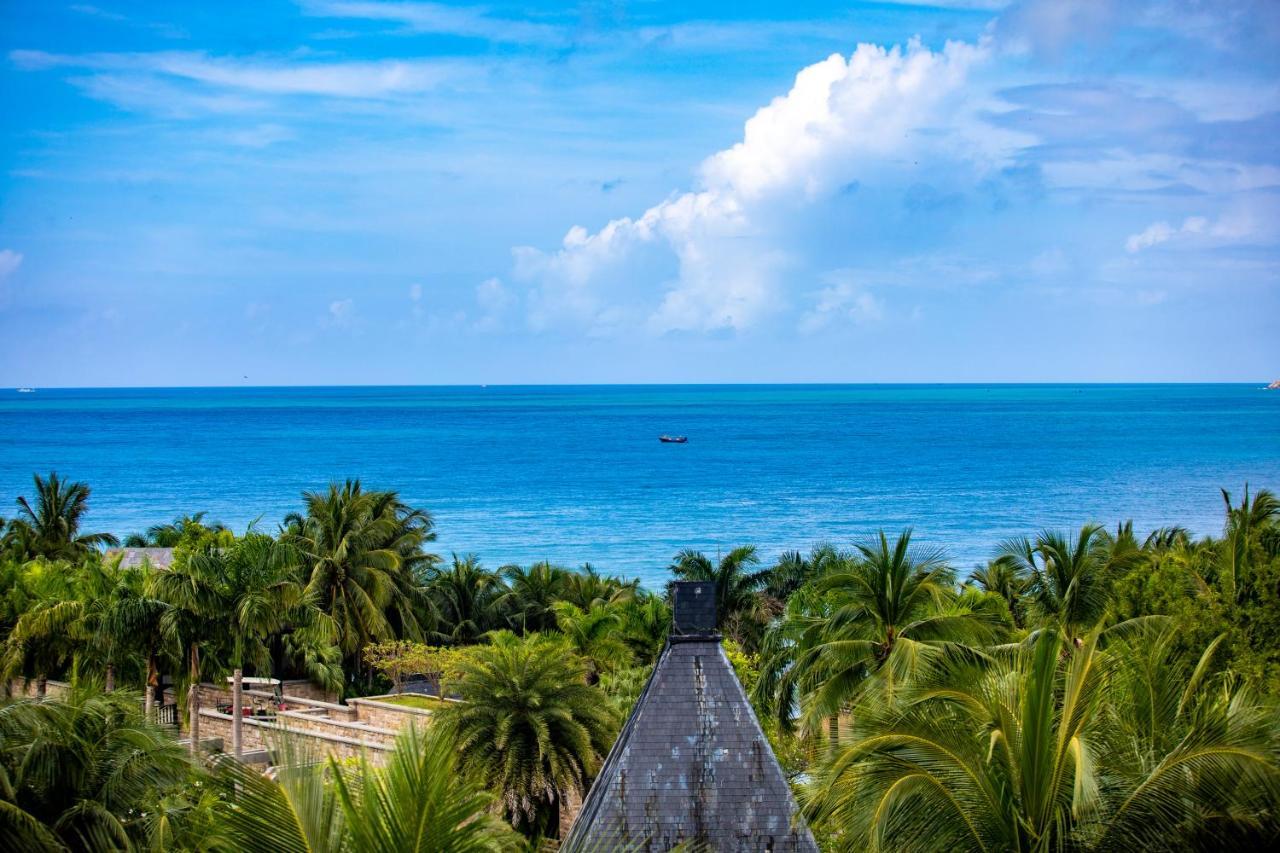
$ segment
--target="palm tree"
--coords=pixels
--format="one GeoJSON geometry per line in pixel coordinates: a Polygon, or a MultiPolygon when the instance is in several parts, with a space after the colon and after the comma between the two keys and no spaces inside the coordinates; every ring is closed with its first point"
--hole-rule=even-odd
{"type": "Polygon", "coordinates": [[[224,817],[238,848],[253,853],[324,853],[351,850],[393,853],[412,851],[451,853],[493,853],[523,849],[521,839],[489,809],[494,798],[459,773],[454,745],[442,730],[433,726],[423,733],[411,726],[401,733],[385,767],[375,767],[363,757],[355,767],[332,760],[323,763],[301,753],[288,741],[280,744],[285,760],[274,781],[252,767],[228,761],[219,774],[228,804],[224,817]]]}
{"type": "Polygon", "coordinates": [[[199,552],[190,557],[192,573],[203,578],[211,578],[217,587],[216,598],[226,606],[230,641],[230,663],[233,668],[232,706],[233,710],[232,744],[234,757],[241,758],[242,696],[242,680],[244,667],[250,664],[258,674],[271,672],[270,638],[287,627],[296,610],[303,605],[303,587],[298,578],[299,560],[296,550],[264,534],[250,532],[229,548],[199,552]]]}
{"type": "Polygon", "coordinates": [[[1240,506],[1233,506],[1231,496],[1224,488],[1221,492],[1226,509],[1226,521],[1222,546],[1221,575],[1224,592],[1230,602],[1235,603],[1241,599],[1250,585],[1252,568],[1261,555],[1256,554],[1259,534],[1280,517],[1280,499],[1267,490],[1259,490],[1250,501],[1248,484],[1246,484],[1240,506]]]}
{"type": "Polygon", "coordinates": [[[587,663],[587,683],[593,685],[599,682],[601,674],[632,665],[634,656],[621,634],[622,622],[619,607],[598,603],[585,611],[569,602],[563,601],[553,605],[560,632],[569,642],[574,651],[587,663]]]}
{"type": "Polygon", "coordinates": [[[989,561],[985,566],[974,569],[968,579],[986,592],[998,595],[1007,605],[1015,628],[1022,630],[1026,625],[1026,604],[1024,600],[1027,590],[1028,579],[1024,565],[1017,560],[1006,556],[1002,556],[989,561]]]}
{"type": "Polygon", "coordinates": [[[213,522],[206,524],[203,520],[207,513],[202,511],[191,515],[181,516],[169,523],[153,525],[143,534],[132,534],[126,538],[124,544],[128,547],[156,547],[173,548],[185,541],[192,542],[198,540],[205,533],[218,534],[228,532],[228,528],[220,522],[213,522]]]}
{"type": "Polygon", "coordinates": [[[10,522],[10,535],[20,542],[27,557],[76,560],[101,547],[118,545],[117,537],[106,533],[80,533],[80,527],[88,507],[89,487],[81,482],[65,482],[54,472],[46,479],[34,474],[35,506],[25,496],[17,499],[19,515],[10,522]]]}
{"type": "Polygon", "coordinates": [[[506,630],[491,635],[491,645],[479,646],[463,659],[455,685],[463,702],[437,713],[438,725],[446,726],[454,735],[463,770],[474,775],[484,788],[497,792],[506,818],[526,835],[552,836],[557,832],[559,807],[568,791],[584,794],[587,784],[612,743],[618,723],[614,711],[597,690],[585,684],[586,665],[561,638],[535,634],[522,638],[506,630]]]}
{"type": "Polygon", "coordinates": [[[326,493],[305,492],[306,514],[287,517],[281,539],[300,550],[308,572],[306,595],[327,615],[354,678],[365,670],[359,652],[366,644],[402,636],[415,637],[421,635],[414,608],[422,599],[415,569],[433,560],[420,549],[432,536],[427,514],[405,507],[392,492],[365,492],[358,480],[349,480],[341,486],[332,483],[326,493]]]}
{"type": "Polygon", "coordinates": [[[159,621],[159,629],[173,658],[186,668],[190,745],[192,754],[199,749],[201,692],[200,683],[207,671],[217,670],[217,658],[218,644],[226,641],[228,632],[226,617],[230,610],[221,573],[221,566],[214,549],[208,549],[153,572],[148,578],[147,595],[163,605],[159,621]],[[202,663],[201,647],[205,647],[205,658],[202,663]]]}
{"type": "Polygon", "coordinates": [[[639,595],[640,583],[638,578],[629,581],[619,577],[602,574],[590,563],[584,563],[577,572],[567,572],[560,600],[571,602],[582,610],[589,610],[597,604],[611,604],[629,600],[639,595]]]}
{"type": "Polygon", "coordinates": [[[146,839],[148,828],[147,812],[160,796],[185,788],[194,770],[176,741],[142,721],[136,700],[121,694],[74,692],[66,698],[37,701],[21,700],[0,706],[0,833],[8,850],[128,850],[146,839]]]}
{"type": "Polygon", "coordinates": [[[1104,617],[1108,599],[1108,562],[1111,552],[1100,525],[1086,523],[1073,539],[1063,532],[1043,530],[1033,543],[1025,538],[1009,540],[1001,544],[998,559],[1006,560],[1028,576],[1027,589],[1032,612],[1041,623],[1055,626],[1073,641],[1077,641],[1104,617]]]}
{"type": "Polygon", "coordinates": [[[671,608],[663,597],[642,591],[638,596],[620,604],[621,636],[631,649],[634,657],[644,665],[655,663],[670,633],[672,620],[671,608]]]}
{"type": "Polygon", "coordinates": [[[680,580],[713,581],[716,586],[717,627],[749,651],[755,650],[760,629],[769,616],[761,594],[772,575],[772,569],[755,569],[761,561],[753,545],[736,547],[715,563],[702,553],[691,549],[683,549],[677,553],[669,570],[680,580]]]}
{"type": "Polygon", "coordinates": [[[568,588],[570,572],[543,560],[526,569],[517,565],[504,566],[500,572],[508,587],[504,605],[512,627],[521,633],[555,630],[557,622],[553,607],[556,602],[563,599],[568,588]]]}
{"type": "Polygon", "coordinates": [[[824,771],[814,796],[814,812],[833,834],[833,849],[979,851],[1261,849],[1275,838],[1280,797],[1280,768],[1270,710],[1230,680],[1209,678],[1213,645],[1195,662],[1170,657],[1170,635],[1154,638],[1146,631],[1103,652],[1097,627],[1078,644],[1051,626],[1026,644],[987,658],[950,659],[891,702],[878,697],[858,707],[854,737],[824,771]]]}
{"type": "Polygon", "coordinates": [[[769,655],[757,691],[758,698],[770,700],[773,713],[789,729],[793,707],[800,706],[806,730],[815,730],[820,720],[827,718],[834,742],[839,716],[874,683],[889,696],[931,659],[952,644],[983,643],[992,639],[999,623],[999,614],[974,609],[971,604],[956,599],[953,571],[937,549],[922,551],[912,546],[909,528],[891,545],[883,531],[872,543],[856,545],[858,557],[833,566],[771,635],[768,644],[769,655]]]}
{"type": "Polygon", "coordinates": [[[437,636],[447,643],[466,645],[475,644],[487,632],[501,626],[504,622],[503,606],[507,590],[500,576],[484,568],[474,554],[461,558],[455,553],[448,568],[435,567],[429,571],[426,583],[426,595],[431,601],[438,618],[437,636]]]}
{"type": "Polygon", "coordinates": [[[25,608],[19,612],[5,642],[3,667],[0,673],[5,682],[19,674],[35,681],[37,698],[45,698],[48,678],[56,674],[71,662],[79,646],[73,634],[73,628],[82,612],[76,598],[74,568],[66,562],[51,563],[41,559],[27,564],[21,571],[20,577],[23,587],[20,600],[25,603],[25,608]]]}

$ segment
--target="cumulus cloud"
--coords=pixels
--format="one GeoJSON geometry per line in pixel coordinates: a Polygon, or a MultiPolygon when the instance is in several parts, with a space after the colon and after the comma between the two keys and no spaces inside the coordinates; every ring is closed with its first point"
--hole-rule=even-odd
{"type": "Polygon", "coordinates": [[[964,135],[962,120],[952,120],[964,98],[961,88],[971,68],[985,56],[985,46],[954,42],[935,52],[912,40],[904,49],[861,44],[849,58],[836,54],[799,72],[790,91],[756,112],[746,123],[742,141],[708,158],[700,168],[700,189],[671,197],[634,218],[617,218],[593,233],[578,225],[570,229],[558,250],[547,252],[527,246],[515,249],[515,277],[530,286],[530,322],[536,329],[568,321],[602,334],[639,323],[655,333],[748,329],[789,303],[779,281],[805,259],[788,222],[823,214],[825,204],[859,182],[892,174],[930,155],[938,163],[984,159],[983,140],[964,135]],[[632,285],[643,281],[663,283],[637,295],[632,285]]]}
{"type": "Polygon", "coordinates": [[[863,325],[881,321],[884,317],[884,306],[882,301],[846,277],[839,274],[830,275],[831,284],[818,292],[813,307],[802,315],[799,325],[800,331],[807,334],[817,332],[837,322],[843,322],[863,325]]]}
{"type": "Polygon", "coordinates": [[[1186,217],[1179,226],[1165,221],[1154,222],[1141,231],[1130,235],[1124,243],[1127,253],[1135,254],[1165,243],[1188,241],[1203,246],[1215,246],[1252,242],[1263,244],[1275,243],[1280,237],[1280,228],[1274,219],[1280,208],[1274,201],[1254,201],[1238,203],[1215,220],[1202,216],[1186,217]]]}

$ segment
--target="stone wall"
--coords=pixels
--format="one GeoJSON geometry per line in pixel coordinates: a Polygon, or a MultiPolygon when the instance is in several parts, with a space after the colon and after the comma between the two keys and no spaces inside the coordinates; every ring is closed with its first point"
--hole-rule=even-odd
{"type": "Polygon", "coordinates": [[[427,724],[432,712],[429,710],[382,702],[369,698],[349,699],[349,704],[358,709],[358,721],[377,728],[397,731],[410,723],[427,724]]]}
{"type": "MultiPolygon", "coordinates": [[[[292,719],[287,723],[245,718],[242,727],[242,746],[245,751],[276,748],[282,738],[289,737],[303,750],[313,750],[320,755],[343,759],[365,755],[375,763],[382,763],[391,749],[385,743],[368,738],[359,738],[312,730],[303,730],[293,725],[292,719]]],[[[208,709],[201,709],[201,738],[221,738],[226,749],[232,742],[232,716],[208,709]]]]}

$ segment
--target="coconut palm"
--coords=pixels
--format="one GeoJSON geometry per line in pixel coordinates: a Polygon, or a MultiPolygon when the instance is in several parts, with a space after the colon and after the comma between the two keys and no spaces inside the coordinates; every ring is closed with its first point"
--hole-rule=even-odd
{"type": "Polygon", "coordinates": [[[65,482],[54,472],[46,478],[34,474],[35,501],[34,505],[25,497],[17,498],[18,516],[9,523],[9,535],[27,557],[76,560],[104,546],[118,545],[117,537],[107,533],[81,533],[80,528],[88,508],[90,488],[82,482],[65,482]]]}
{"type": "Polygon", "coordinates": [[[635,659],[644,664],[654,663],[666,642],[671,630],[672,616],[671,608],[661,596],[642,592],[638,596],[620,604],[621,636],[631,649],[635,659]]]}
{"type": "Polygon", "coordinates": [[[753,545],[735,547],[715,563],[701,552],[691,549],[683,549],[677,553],[669,570],[680,580],[713,581],[716,585],[717,627],[749,651],[756,649],[759,632],[769,615],[765,602],[761,594],[772,575],[772,569],[758,569],[760,559],[753,545]]]}
{"type": "Polygon", "coordinates": [[[565,569],[544,561],[526,568],[516,565],[505,566],[499,571],[507,586],[504,605],[512,628],[522,633],[555,630],[557,622],[553,604],[563,599],[568,589],[571,573],[565,569]]]}
{"type": "Polygon", "coordinates": [[[1026,604],[1025,599],[1028,579],[1024,564],[1005,555],[989,561],[986,565],[973,570],[969,577],[969,581],[988,593],[996,594],[1003,599],[1008,608],[1015,628],[1022,630],[1026,625],[1026,604]]]}
{"type": "Polygon", "coordinates": [[[1034,541],[1023,538],[1008,540],[1000,545],[998,558],[1009,562],[1028,577],[1027,590],[1031,614],[1039,624],[1055,626],[1071,640],[1077,641],[1103,618],[1108,602],[1108,563],[1111,552],[1100,524],[1085,524],[1073,538],[1065,533],[1047,530],[1041,532],[1034,541]]]}
{"type": "Polygon", "coordinates": [[[0,707],[0,835],[10,850],[129,850],[147,837],[149,807],[162,795],[185,788],[194,770],[176,741],[142,721],[136,699],[122,694],[74,692],[69,697],[36,702],[23,699],[0,707]]]}
{"type": "Polygon", "coordinates": [[[992,657],[949,660],[890,702],[874,696],[856,710],[854,735],[824,772],[814,795],[814,812],[832,835],[831,849],[961,851],[1260,849],[1275,839],[1280,792],[1280,771],[1270,710],[1229,680],[1210,678],[1211,646],[1198,661],[1171,657],[1169,640],[1146,633],[1103,651],[1097,627],[1080,642],[1048,627],[1028,643],[992,657]]]}
{"type": "Polygon", "coordinates": [[[617,719],[613,710],[596,689],[585,685],[586,665],[561,638],[535,634],[522,638],[509,631],[493,633],[490,645],[477,647],[462,660],[455,686],[463,701],[437,713],[438,722],[454,734],[463,769],[478,779],[484,788],[498,792],[503,813],[514,826],[528,835],[553,835],[557,832],[559,807],[568,791],[583,793],[615,737],[617,719]]]}
{"type": "Polygon", "coordinates": [[[443,641],[453,644],[474,644],[488,631],[499,628],[504,622],[503,607],[507,590],[499,575],[484,568],[475,555],[460,556],[453,554],[449,567],[433,567],[428,573],[425,585],[426,596],[430,599],[438,620],[436,635],[443,641]]]}
{"type": "Polygon", "coordinates": [[[218,773],[229,805],[223,816],[238,849],[258,853],[325,853],[350,850],[396,852],[485,853],[523,849],[522,841],[490,808],[494,798],[459,774],[454,744],[434,725],[424,733],[411,726],[400,734],[385,766],[375,767],[363,757],[355,766],[335,761],[319,762],[285,740],[279,747],[283,760],[274,781],[250,766],[228,761],[218,773]]]}
{"type": "Polygon", "coordinates": [[[202,511],[191,515],[181,516],[168,523],[154,525],[148,528],[144,534],[132,534],[124,540],[125,547],[156,547],[173,548],[185,541],[190,542],[198,540],[203,534],[210,533],[217,534],[229,532],[227,527],[220,522],[204,523],[206,512],[202,511]]]}
{"type": "Polygon", "coordinates": [[[5,641],[1,676],[6,682],[17,674],[35,681],[37,698],[44,698],[49,677],[58,673],[71,663],[79,645],[72,630],[82,612],[76,597],[74,566],[65,562],[49,562],[42,559],[25,564],[19,575],[22,585],[19,600],[26,606],[16,616],[14,624],[5,641]]]}
{"type": "Polygon", "coordinates": [[[215,549],[206,549],[155,571],[148,577],[147,596],[162,605],[158,626],[170,655],[185,672],[189,721],[190,749],[194,753],[199,749],[201,695],[200,686],[203,676],[218,671],[218,644],[226,642],[229,631],[227,616],[231,611],[226,595],[221,563],[215,549]]]}
{"type": "Polygon", "coordinates": [[[774,714],[789,729],[793,708],[800,707],[806,730],[813,730],[826,718],[834,731],[838,716],[873,684],[890,695],[930,659],[951,644],[980,644],[992,640],[999,625],[999,615],[955,598],[954,573],[939,550],[913,548],[908,528],[891,545],[883,531],[872,542],[856,546],[857,557],[834,565],[776,628],[766,643],[768,654],[756,697],[769,700],[774,714]]]}
{"type": "Polygon", "coordinates": [[[596,604],[585,611],[569,602],[563,601],[553,605],[560,633],[569,641],[571,647],[587,664],[587,684],[597,684],[601,674],[631,665],[634,661],[634,656],[621,634],[623,623],[619,605],[596,604]]]}
{"type": "Polygon", "coordinates": [[[233,724],[232,739],[233,755],[238,759],[241,754],[241,693],[244,667],[251,666],[260,675],[271,671],[270,638],[286,629],[304,602],[303,586],[300,580],[299,556],[293,548],[263,534],[251,532],[227,549],[207,549],[190,557],[191,571],[202,578],[211,578],[216,586],[216,597],[225,607],[226,629],[230,640],[230,664],[233,669],[233,724]]]}
{"type": "Polygon", "coordinates": [[[639,578],[628,580],[614,576],[602,574],[590,563],[584,563],[578,571],[567,573],[560,600],[567,601],[584,610],[589,610],[597,604],[612,604],[632,599],[639,593],[640,583],[639,578]]]}
{"type": "Polygon", "coordinates": [[[406,508],[392,492],[365,492],[357,479],[331,485],[326,493],[305,492],[306,515],[293,514],[286,519],[281,539],[300,551],[308,573],[306,594],[327,616],[354,678],[364,671],[358,651],[369,643],[403,636],[416,637],[420,632],[414,608],[422,599],[414,569],[431,561],[421,548],[432,537],[429,518],[424,513],[406,508]]]}

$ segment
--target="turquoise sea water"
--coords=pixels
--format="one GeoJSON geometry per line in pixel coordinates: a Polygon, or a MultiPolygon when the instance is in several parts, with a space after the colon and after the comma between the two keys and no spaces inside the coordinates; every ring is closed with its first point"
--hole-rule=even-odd
{"type": "Polygon", "coordinates": [[[197,509],[240,529],[259,516],[268,528],[300,504],[299,494],[338,478],[359,477],[372,487],[398,489],[410,503],[430,509],[438,523],[438,552],[474,552],[491,565],[547,559],[574,566],[584,561],[657,584],[677,548],[722,549],[753,542],[767,555],[824,541],[846,544],[879,530],[914,526],[919,540],[943,546],[962,570],[984,559],[1002,537],[1097,520],[1110,524],[1131,517],[1140,529],[1181,522],[1199,533],[1217,533],[1221,524],[1220,487],[1280,487],[1280,394],[1252,385],[879,385],[871,386],[698,386],[154,389],[0,390],[0,515],[11,516],[14,496],[29,493],[31,473],[53,470],[92,485],[90,528],[125,534],[197,509]],[[659,444],[662,432],[689,435],[686,445],[659,444]]]}

